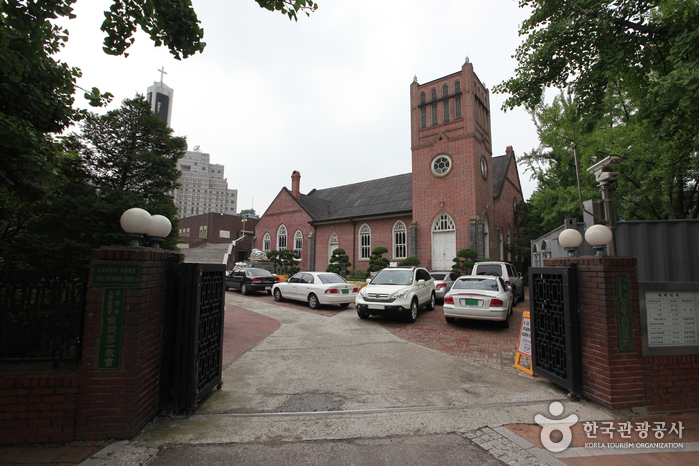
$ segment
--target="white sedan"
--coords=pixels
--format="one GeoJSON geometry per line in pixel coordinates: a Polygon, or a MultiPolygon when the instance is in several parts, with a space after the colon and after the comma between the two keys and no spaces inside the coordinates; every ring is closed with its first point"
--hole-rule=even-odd
{"type": "Polygon", "coordinates": [[[509,318],[513,311],[513,303],[514,297],[511,286],[506,285],[502,278],[498,276],[479,275],[481,276],[463,276],[458,278],[444,299],[443,311],[447,322],[452,323],[458,318],[500,321],[503,327],[509,327],[509,318]]]}
{"type": "Polygon", "coordinates": [[[329,304],[337,304],[344,308],[355,301],[359,286],[349,283],[338,274],[327,272],[301,272],[294,275],[284,282],[275,284],[271,290],[276,301],[282,301],[286,299],[303,301],[307,302],[312,309],[317,309],[320,305],[329,304]]]}

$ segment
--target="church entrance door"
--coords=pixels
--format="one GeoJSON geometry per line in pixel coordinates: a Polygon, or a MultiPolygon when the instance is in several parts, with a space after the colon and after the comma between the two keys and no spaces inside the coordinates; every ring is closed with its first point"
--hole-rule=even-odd
{"type": "Polygon", "coordinates": [[[455,226],[451,217],[446,214],[442,214],[435,221],[432,228],[432,270],[441,271],[451,270],[453,264],[453,260],[456,256],[456,243],[455,226]]]}

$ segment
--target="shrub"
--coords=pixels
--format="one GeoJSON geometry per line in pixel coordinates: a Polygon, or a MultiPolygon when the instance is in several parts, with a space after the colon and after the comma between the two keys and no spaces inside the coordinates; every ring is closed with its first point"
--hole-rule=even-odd
{"type": "Polygon", "coordinates": [[[466,275],[470,273],[475,262],[477,257],[477,252],[469,248],[458,250],[457,255],[453,260],[454,264],[451,271],[460,275],[466,275]]]}
{"type": "Polygon", "coordinates": [[[369,273],[373,272],[377,272],[389,266],[391,262],[386,258],[383,257],[383,254],[387,253],[388,249],[385,247],[377,247],[372,250],[372,254],[370,258],[368,270],[369,273]]]}
{"type": "Polygon", "coordinates": [[[420,260],[416,257],[407,257],[406,259],[399,263],[399,266],[404,266],[408,267],[412,266],[416,266],[420,264],[420,260]]]}
{"type": "Polygon", "coordinates": [[[351,266],[349,259],[344,249],[338,248],[332,251],[332,255],[329,261],[330,263],[325,271],[340,274],[344,265],[345,270],[347,270],[347,267],[351,266]]]}

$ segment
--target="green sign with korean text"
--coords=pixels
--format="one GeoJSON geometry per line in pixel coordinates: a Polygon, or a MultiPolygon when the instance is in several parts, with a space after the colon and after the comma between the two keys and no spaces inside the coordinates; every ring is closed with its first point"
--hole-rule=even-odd
{"type": "Polygon", "coordinates": [[[93,265],[92,276],[92,285],[123,286],[131,286],[139,284],[140,274],[140,264],[134,264],[98,263],[93,265]]]}
{"type": "Polygon", "coordinates": [[[619,349],[623,351],[633,350],[634,346],[633,341],[633,328],[632,321],[631,298],[630,281],[628,276],[616,276],[616,289],[617,305],[618,327],[619,349]]]}
{"type": "Polygon", "coordinates": [[[107,288],[104,292],[102,314],[102,323],[100,337],[98,359],[98,369],[119,369],[123,326],[124,312],[125,288],[107,288]]]}

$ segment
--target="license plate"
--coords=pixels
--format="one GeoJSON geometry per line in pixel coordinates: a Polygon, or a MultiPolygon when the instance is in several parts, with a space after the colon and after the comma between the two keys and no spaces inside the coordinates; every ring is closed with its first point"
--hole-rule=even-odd
{"type": "Polygon", "coordinates": [[[343,289],[341,290],[342,294],[349,294],[349,290],[347,289],[343,289]]]}
{"type": "Polygon", "coordinates": [[[271,290],[272,287],[271,286],[267,286],[266,285],[265,290],[271,290]]]}
{"type": "Polygon", "coordinates": [[[465,298],[467,299],[461,299],[461,305],[464,306],[475,306],[479,305],[479,300],[475,299],[465,298]]]}

